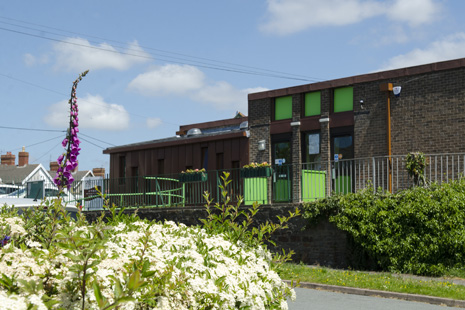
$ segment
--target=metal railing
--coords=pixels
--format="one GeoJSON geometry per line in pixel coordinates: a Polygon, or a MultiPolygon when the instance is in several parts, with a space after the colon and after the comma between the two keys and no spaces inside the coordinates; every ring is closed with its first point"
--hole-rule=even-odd
{"type": "MultiPolygon", "coordinates": [[[[123,178],[83,180],[72,184],[70,190],[65,193],[65,200],[69,202],[78,202],[88,210],[101,209],[103,202],[95,187],[108,199],[109,203],[122,207],[164,207],[205,205],[206,201],[203,195],[207,192],[212,203],[222,202],[221,188],[223,172],[228,172],[230,183],[227,189],[232,203],[236,203],[239,197],[243,198],[244,204],[251,205],[256,201],[262,204],[311,201],[335,194],[342,194],[356,192],[369,186],[394,193],[413,186],[413,180],[409,177],[405,166],[407,156],[381,156],[367,158],[349,159],[326,162],[305,163],[298,165],[271,166],[265,175],[249,175],[241,173],[241,169],[217,170],[207,171],[200,175],[185,178],[180,174],[123,178]]],[[[425,155],[427,163],[425,174],[427,182],[436,182],[441,183],[462,178],[465,174],[465,153],[441,154],[425,155]]],[[[53,184],[46,184],[45,196],[55,196],[57,191],[53,184]]]]}

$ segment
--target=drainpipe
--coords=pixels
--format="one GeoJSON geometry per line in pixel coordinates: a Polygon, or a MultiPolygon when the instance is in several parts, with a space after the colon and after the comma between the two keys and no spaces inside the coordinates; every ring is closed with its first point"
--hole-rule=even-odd
{"type": "Polygon", "coordinates": [[[389,192],[392,193],[392,160],[391,155],[392,157],[391,142],[391,118],[390,97],[390,93],[393,89],[393,84],[391,83],[383,83],[381,84],[380,85],[380,91],[385,92],[386,92],[387,96],[387,132],[388,154],[388,163],[389,161],[388,170],[388,177],[389,179],[388,184],[389,188],[389,192]]]}

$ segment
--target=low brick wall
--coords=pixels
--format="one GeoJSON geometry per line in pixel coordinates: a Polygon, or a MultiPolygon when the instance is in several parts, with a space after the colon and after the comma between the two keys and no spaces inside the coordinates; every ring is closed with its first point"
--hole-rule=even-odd
{"type": "MultiPolygon", "coordinates": [[[[269,249],[279,251],[284,248],[286,251],[293,250],[295,254],[292,259],[296,262],[302,262],[306,264],[326,266],[336,268],[343,268],[348,266],[348,253],[347,236],[344,232],[339,230],[331,223],[326,219],[321,219],[318,224],[314,225],[308,229],[304,229],[306,221],[300,217],[291,220],[288,224],[288,229],[279,231],[274,234],[273,239],[276,243],[276,248],[269,249]]],[[[200,219],[208,217],[204,207],[186,207],[180,208],[153,208],[147,209],[143,208],[137,209],[137,213],[140,218],[158,221],[168,220],[187,225],[197,225],[201,224],[200,219]]],[[[269,206],[265,205],[260,207],[260,211],[256,214],[256,224],[260,224],[268,220],[278,221],[276,216],[285,216],[289,214],[289,210],[293,212],[298,205],[288,205],[285,204],[269,206]]],[[[91,222],[101,215],[101,211],[87,211],[86,216],[87,220],[91,222]]],[[[127,213],[133,213],[135,210],[126,210],[127,213]]]]}

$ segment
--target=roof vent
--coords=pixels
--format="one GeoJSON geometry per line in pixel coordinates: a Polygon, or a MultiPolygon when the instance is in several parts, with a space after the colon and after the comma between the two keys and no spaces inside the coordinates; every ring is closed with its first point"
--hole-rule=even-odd
{"type": "Polygon", "coordinates": [[[247,130],[248,128],[248,121],[245,121],[241,123],[240,126],[240,130],[247,130]]]}
{"type": "Polygon", "coordinates": [[[187,137],[196,136],[201,135],[202,133],[200,129],[198,128],[192,128],[190,129],[189,129],[187,133],[187,137]]]}

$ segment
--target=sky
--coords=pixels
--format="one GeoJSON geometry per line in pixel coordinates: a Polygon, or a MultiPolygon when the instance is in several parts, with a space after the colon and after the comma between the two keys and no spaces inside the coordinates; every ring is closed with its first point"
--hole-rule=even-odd
{"type": "Polygon", "coordinates": [[[465,0],[242,0],[226,1],[208,0],[190,1],[186,0],[160,1],[85,0],[77,1],[24,0],[20,1],[0,1],[0,155],[10,151],[17,156],[23,145],[29,154],[29,164],[41,163],[48,170],[50,161],[55,161],[64,150],[61,145],[69,120],[69,99],[73,81],[85,70],[90,71],[78,85],[77,93],[79,108],[79,137],[82,149],[79,158],[79,170],[109,167],[109,155],[103,154],[103,150],[110,147],[174,136],[180,125],[233,118],[238,111],[247,115],[247,93],[289,87],[373,72],[465,57],[465,0]]]}

